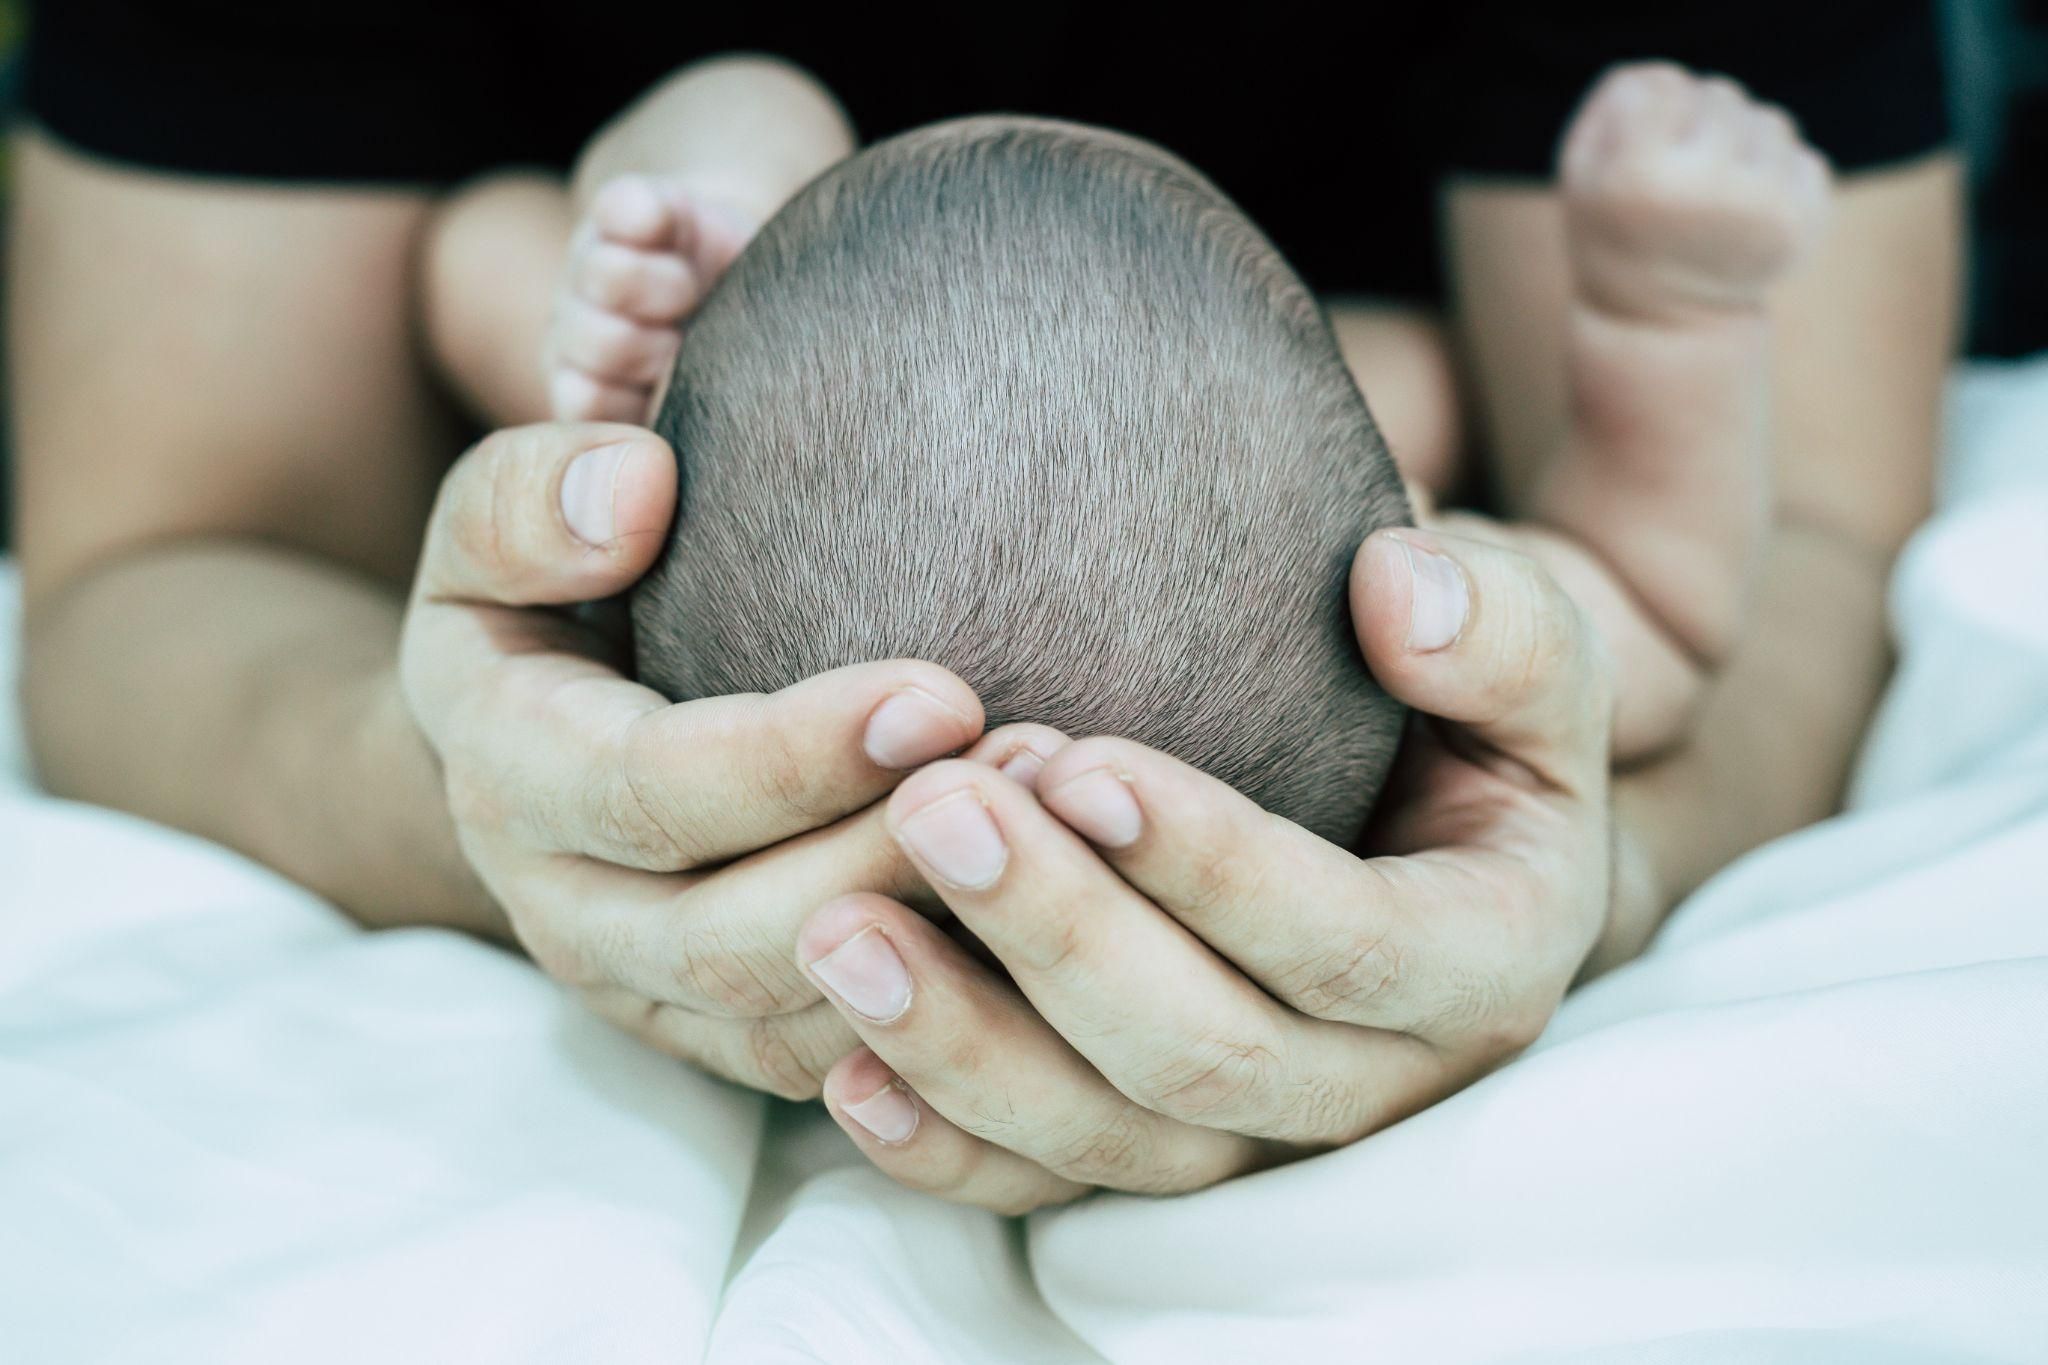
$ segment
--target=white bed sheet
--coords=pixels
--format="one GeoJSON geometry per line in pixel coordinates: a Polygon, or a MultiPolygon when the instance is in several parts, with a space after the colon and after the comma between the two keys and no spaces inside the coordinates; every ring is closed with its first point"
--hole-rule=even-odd
{"type": "MultiPolygon", "coordinates": [[[[870,1172],[816,1111],[766,1102],[673,1066],[593,1022],[523,962],[455,936],[419,930],[366,936],[310,896],[220,849],[143,822],[39,796],[29,784],[14,715],[0,706],[0,1361],[1158,1361],[1203,1359],[1610,1362],[2048,1361],[2048,363],[1977,369],[1958,382],[1942,511],[1904,558],[1893,599],[1904,662],[1860,765],[1852,813],[1745,858],[1693,899],[1643,960],[1572,997],[1537,1050],[1459,1097],[1351,1149],[1175,1201],[1104,1198],[1015,1224],[906,1194],[870,1172]]],[[[0,614],[0,683],[11,666],[13,628],[0,614]]]]}

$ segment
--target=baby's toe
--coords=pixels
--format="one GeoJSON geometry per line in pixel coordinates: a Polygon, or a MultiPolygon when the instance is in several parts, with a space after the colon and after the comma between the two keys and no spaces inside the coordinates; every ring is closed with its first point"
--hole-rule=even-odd
{"type": "Polygon", "coordinates": [[[567,366],[555,366],[547,378],[547,402],[556,422],[644,422],[647,418],[647,391],[610,385],[567,366]]]}
{"type": "Polygon", "coordinates": [[[675,358],[681,340],[675,328],[642,325],[629,318],[599,308],[577,297],[563,299],[553,329],[552,360],[586,372],[609,384],[650,387],[665,377],[675,358]]]}
{"type": "Polygon", "coordinates": [[[650,251],[610,241],[596,241],[579,255],[571,271],[571,286],[577,296],[600,309],[647,323],[673,325],[694,309],[702,293],[696,272],[682,258],[668,252],[650,251]]]}
{"type": "Polygon", "coordinates": [[[601,237],[619,243],[651,249],[668,249],[676,229],[674,206],[662,186],[648,176],[620,176],[601,186],[591,200],[588,218],[601,237]]]}
{"type": "Polygon", "coordinates": [[[554,419],[560,421],[614,421],[638,424],[647,421],[650,396],[644,389],[611,385],[572,368],[557,366],[550,375],[548,384],[551,412],[554,419]]]}
{"type": "Polygon", "coordinates": [[[1640,63],[1613,68],[1597,82],[1569,123],[1560,148],[1559,169],[1567,186],[1583,192],[1593,192],[1630,169],[1645,147],[1668,145],[1678,139],[1691,122],[1697,102],[1693,79],[1680,68],[1667,63],[1640,63]]]}
{"type": "Polygon", "coordinates": [[[1792,153],[1793,175],[1806,202],[1809,213],[1817,217],[1825,217],[1833,191],[1833,173],[1827,158],[1810,146],[1802,142],[1792,153]]]}
{"type": "Polygon", "coordinates": [[[1792,117],[1777,105],[1754,105],[1747,111],[1737,148],[1740,158],[1749,164],[1767,167],[1783,166],[1802,144],[1797,126],[1792,117]]]}
{"type": "Polygon", "coordinates": [[[716,281],[734,261],[760,228],[760,221],[742,209],[710,198],[695,203],[692,217],[695,235],[690,257],[704,279],[716,281]]]}
{"type": "Polygon", "coordinates": [[[1617,120],[1629,141],[1665,142],[1681,134],[1697,117],[1700,100],[1697,79],[1683,68],[1664,61],[1627,65],[1610,71],[1596,90],[1589,107],[1617,120]]]}
{"type": "Polygon", "coordinates": [[[1717,150],[1732,151],[1746,134],[1754,106],[1742,88],[1725,76],[1692,78],[1681,131],[1681,140],[1707,145],[1717,150]]]}

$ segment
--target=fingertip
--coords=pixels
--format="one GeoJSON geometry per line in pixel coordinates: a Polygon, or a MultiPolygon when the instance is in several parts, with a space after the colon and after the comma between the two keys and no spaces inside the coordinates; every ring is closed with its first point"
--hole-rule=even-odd
{"type": "Polygon", "coordinates": [[[1182,779],[1195,773],[1177,760],[1128,739],[1100,736],[1079,741],[1062,750],[1040,775],[1036,789],[1040,804],[1064,825],[1098,848],[1121,853],[1139,842],[1146,830],[1145,802],[1140,799],[1140,785],[1149,785],[1156,800],[1162,792],[1187,792],[1182,779]]]}
{"type": "Polygon", "coordinates": [[[1025,792],[983,764],[962,760],[946,760],[918,769],[892,792],[883,815],[888,834],[935,889],[982,894],[994,890],[1012,861],[1011,840],[1017,830],[1029,828],[1029,815],[1044,817],[1025,792]]]}
{"type": "Polygon", "coordinates": [[[637,244],[649,242],[667,230],[670,211],[662,196],[646,178],[639,176],[621,176],[605,183],[596,192],[591,202],[591,217],[605,237],[637,244]]]}
{"type": "Polygon", "coordinates": [[[1353,620],[1369,662],[1385,662],[1401,654],[1410,656],[1434,654],[1449,650],[1463,640],[1475,610],[1475,590],[1457,545],[1439,533],[1406,527],[1386,529],[1368,538],[1354,562],[1352,585],[1353,620]]]}
{"type": "Polygon", "coordinates": [[[872,1051],[862,1046],[841,1059],[828,1071],[823,1090],[828,1110],[844,1130],[857,1141],[871,1141],[894,1147],[908,1143],[916,1134],[922,1119],[922,1108],[910,1088],[872,1051]]]}
{"type": "Polygon", "coordinates": [[[1146,829],[1143,811],[1137,797],[1135,776],[1130,767],[1107,755],[1102,763],[1075,765],[1079,771],[1065,772],[1041,780],[1040,803],[1063,823],[1097,847],[1122,851],[1137,843],[1146,829]]]}
{"type": "Polygon", "coordinates": [[[964,759],[991,767],[1026,790],[1033,790],[1038,775],[1049,761],[1072,741],[1065,734],[1050,726],[1026,722],[1003,725],[986,735],[963,755],[964,759]]]}
{"type": "Polygon", "coordinates": [[[984,808],[988,805],[988,790],[998,785],[990,780],[992,775],[986,765],[961,758],[947,758],[923,765],[897,785],[887,803],[886,822],[893,836],[900,837],[901,827],[906,818],[947,797],[964,791],[973,793],[984,808]]]}
{"type": "Polygon", "coordinates": [[[1527,616],[1542,589],[1530,576],[1545,572],[1523,553],[1486,542],[1414,528],[1390,528],[1369,538],[1355,561],[1352,594],[1354,621],[1363,659],[1376,680],[1399,701],[1454,719],[1464,719],[1465,698],[1483,683],[1489,692],[1505,680],[1492,677],[1504,627],[1518,639],[1536,623],[1512,618],[1527,616]],[[1486,611],[1485,602],[1509,602],[1506,615],[1486,611]]]}
{"type": "Polygon", "coordinates": [[[1038,788],[1041,793],[1053,790],[1085,771],[1107,766],[1128,777],[1151,751],[1135,742],[1113,736],[1092,736],[1063,745],[1038,776],[1038,788]]]}
{"type": "Polygon", "coordinates": [[[1404,645],[1413,654],[1434,654],[1454,646],[1463,636],[1472,613],[1473,590],[1465,569],[1440,541],[1431,545],[1411,535],[1393,537],[1402,552],[1407,574],[1408,619],[1404,645]]]}
{"type": "Polygon", "coordinates": [[[632,551],[666,531],[673,514],[676,480],[674,461],[666,443],[652,433],[624,426],[592,425],[591,444],[570,458],[560,475],[556,498],[564,523],[575,540],[592,549],[632,551]]]}
{"type": "Polygon", "coordinates": [[[665,440],[651,432],[638,432],[624,443],[626,450],[614,482],[615,537],[619,542],[658,543],[668,532],[676,509],[678,474],[676,458],[665,440]]]}
{"type": "Polygon", "coordinates": [[[902,670],[908,682],[933,696],[967,721],[972,728],[971,739],[980,735],[986,723],[985,712],[978,694],[961,678],[946,668],[923,660],[908,659],[896,661],[892,666],[902,670]]]}
{"type": "Polygon", "coordinates": [[[1356,569],[1353,602],[1364,661],[1390,695],[1426,713],[1475,727],[1493,738],[1497,748],[1527,763],[1559,772],[1591,762],[1605,771],[1612,674],[1599,633],[1579,602],[1566,592],[1538,552],[1484,538],[1402,528],[1378,534],[1363,547],[1356,569]]]}
{"type": "Polygon", "coordinates": [[[807,821],[745,846],[755,849],[877,804],[905,773],[968,748],[981,734],[983,710],[972,691],[945,670],[912,659],[849,665],[797,681],[773,693],[710,700],[739,720],[755,774],[749,785],[756,790],[779,790],[785,794],[774,805],[805,814],[807,821]],[[761,775],[764,758],[773,762],[773,776],[761,775]]]}
{"type": "Polygon", "coordinates": [[[1368,666],[1377,674],[1386,665],[1397,661],[1403,651],[1410,605],[1410,577],[1408,552],[1394,527],[1375,532],[1364,541],[1353,561],[1349,594],[1354,626],[1368,666]]]}
{"type": "Polygon", "coordinates": [[[901,909],[897,902],[876,893],[858,892],[837,897],[822,904],[805,919],[797,935],[795,955],[800,966],[807,968],[865,929],[879,925],[891,912],[901,909]]]}
{"type": "Polygon", "coordinates": [[[863,729],[862,750],[877,767],[893,770],[906,770],[951,754],[966,746],[980,730],[973,718],[927,689],[912,682],[891,692],[870,712],[863,729]]]}
{"type": "Polygon", "coordinates": [[[558,499],[562,517],[571,535],[588,548],[601,548],[613,540],[615,524],[614,493],[617,476],[627,449],[623,444],[609,444],[579,453],[565,468],[560,481],[558,499]]]}
{"type": "Polygon", "coordinates": [[[862,749],[868,760],[879,767],[900,772],[965,750],[981,735],[986,717],[977,694],[958,677],[943,668],[918,660],[900,660],[877,664],[852,666],[850,681],[866,681],[879,693],[870,704],[862,727],[862,749]]]}
{"type": "Polygon", "coordinates": [[[856,1100],[870,1093],[875,1088],[898,1079],[890,1068],[869,1048],[863,1045],[855,1048],[839,1059],[827,1072],[822,1084],[823,1096],[832,1107],[842,1107],[850,1100],[856,1100]]]}

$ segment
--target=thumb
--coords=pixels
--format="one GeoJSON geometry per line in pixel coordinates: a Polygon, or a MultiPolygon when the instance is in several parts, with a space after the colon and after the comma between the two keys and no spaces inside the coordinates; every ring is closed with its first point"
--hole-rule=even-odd
{"type": "Polygon", "coordinates": [[[1350,594],[1354,622],[1367,665],[1388,692],[1421,712],[1460,723],[1488,745],[1520,763],[1554,786],[1581,793],[1599,790],[1605,780],[1612,709],[1610,668],[1588,619],[1536,560],[1498,544],[1441,532],[1401,528],[1378,532],[1366,540],[1354,561],[1350,594]]]}
{"type": "Polygon", "coordinates": [[[444,481],[431,516],[417,587],[423,599],[518,606],[592,601],[625,591],[651,566],[663,543],[675,510],[678,469],[668,445],[650,431],[620,424],[546,423],[498,431],[484,438],[455,464],[444,481]]]}

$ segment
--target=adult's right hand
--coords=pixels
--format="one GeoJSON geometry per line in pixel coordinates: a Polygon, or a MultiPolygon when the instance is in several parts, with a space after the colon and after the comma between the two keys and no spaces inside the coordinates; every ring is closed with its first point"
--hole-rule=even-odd
{"type": "Polygon", "coordinates": [[[442,763],[450,806],[464,850],[531,957],[607,1017],[656,1046],[747,1086],[798,1099],[817,1095],[822,1075],[858,1041],[794,964],[797,929],[815,907],[851,890],[915,897],[924,885],[885,831],[877,802],[907,770],[973,743],[984,724],[980,701],[960,679],[928,662],[896,661],[849,666],[768,695],[736,695],[674,704],[620,674],[612,641],[559,608],[620,594],[649,568],[664,542],[676,500],[676,462],[664,442],[646,431],[617,424],[542,424],[489,435],[454,465],[437,498],[402,640],[400,670],[407,702],[442,763]]]}

